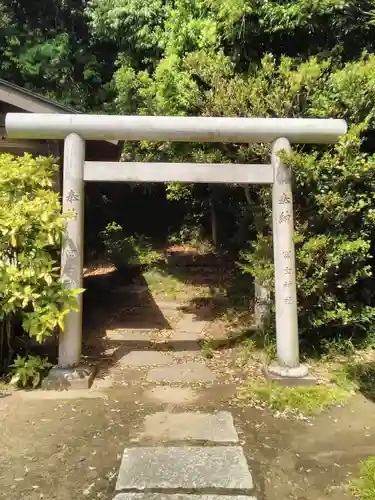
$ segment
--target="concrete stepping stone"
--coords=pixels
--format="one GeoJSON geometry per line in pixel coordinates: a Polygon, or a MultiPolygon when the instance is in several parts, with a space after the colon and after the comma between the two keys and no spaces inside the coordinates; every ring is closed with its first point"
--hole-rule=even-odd
{"type": "Polygon", "coordinates": [[[116,485],[116,491],[128,490],[163,489],[186,489],[213,488],[247,490],[253,489],[253,481],[241,446],[191,447],[147,447],[125,448],[116,485]]]}
{"type": "Polygon", "coordinates": [[[203,360],[201,349],[200,345],[194,340],[185,341],[181,342],[177,341],[172,341],[168,340],[168,344],[173,350],[171,353],[175,359],[194,358],[199,358],[203,360]]]}
{"type": "Polygon", "coordinates": [[[178,302],[174,301],[162,300],[154,299],[154,303],[161,311],[165,310],[170,311],[176,311],[180,310],[181,306],[182,305],[178,302]]]}
{"type": "Polygon", "coordinates": [[[106,335],[107,339],[116,341],[131,342],[144,342],[151,343],[150,333],[151,334],[157,330],[155,328],[151,329],[121,329],[107,330],[106,335]]]}
{"type": "Polygon", "coordinates": [[[145,416],[142,437],[167,440],[171,441],[186,440],[194,440],[207,441],[221,443],[238,443],[238,435],[234,427],[233,418],[229,412],[221,411],[214,414],[195,412],[172,413],[166,412],[160,412],[145,416]]]}
{"type": "Polygon", "coordinates": [[[155,366],[164,366],[170,364],[174,362],[173,356],[164,352],[148,350],[144,351],[132,351],[121,358],[120,361],[121,365],[132,367],[155,366]]]}
{"type": "Polygon", "coordinates": [[[176,331],[181,332],[193,334],[201,334],[210,323],[207,321],[197,319],[196,314],[184,314],[180,321],[179,321],[175,327],[176,331]]]}
{"type": "Polygon", "coordinates": [[[144,397],[150,401],[157,403],[167,404],[184,405],[188,405],[194,402],[198,399],[198,395],[196,391],[195,391],[189,387],[178,387],[162,386],[158,386],[151,389],[144,390],[144,397]]]}
{"type": "Polygon", "coordinates": [[[178,350],[172,352],[174,359],[179,360],[187,360],[185,361],[192,360],[198,360],[203,362],[204,359],[200,351],[192,350],[178,350]]]}
{"type": "Polygon", "coordinates": [[[178,344],[182,345],[184,344],[188,345],[204,339],[204,334],[202,333],[188,332],[182,332],[175,330],[171,330],[173,331],[169,332],[168,339],[169,342],[173,342],[174,344],[178,344]]]}
{"type": "Polygon", "coordinates": [[[245,495],[229,496],[231,495],[197,495],[177,494],[155,493],[120,493],[112,500],[256,500],[256,498],[245,495]]]}
{"type": "Polygon", "coordinates": [[[147,375],[147,381],[152,382],[171,382],[169,383],[178,382],[183,383],[206,382],[213,382],[217,379],[212,372],[205,364],[188,360],[187,362],[163,367],[154,368],[150,370],[147,375]]]}

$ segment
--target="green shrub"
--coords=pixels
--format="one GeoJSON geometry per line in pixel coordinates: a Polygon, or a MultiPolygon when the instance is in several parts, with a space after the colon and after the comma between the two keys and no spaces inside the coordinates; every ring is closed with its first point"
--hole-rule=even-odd
{"type": "Polygon", "coordinates": [[[354,359],[346,363],[343,371],[342,369],[341,377],[345,379],[350,381],[356,389],[363,393],[368,400],[375,401],[375,361],[363,361],[354,359]]]}
{"type": "Polygon", "coordinates": [[[208,253],[213,251],[213,246],[207,239],[203,237],[202,232],[202,226],[196,225],[190,225],[184,224],[177,233],[173,234],[169,236],[168,241],[169,245],[178,245],[190,247],[196,250],[201,253],[208,253]]]}
{"type": "Polygon", "coordinates": [[[375,500],[375,456],[367,458],[369,459],[361,464],[360,477],[354,480],[350,483],[350,488],[353,495],[357,498],[361,500],[375,500]]]}
{"type": "Polygon", "coordinates": [[[42,358],[39,356],[32,356],[22,357],[18,355],[13,364],[10,365],[12,369],[11,371],[12,377],[9,384],[24,387],[31,386],[35,388],[40,384],[47,371],[52,365],[46,358],[42,358]]]}
{"type": "Polygon", "coordinates": [[[0,340],[0,371],[6,370],[12,356],[15,335],[17,327],[40,342],[52,334],[58,327],[63,331],[65,314],[77,308],[76,296],[81,290],[69,291],[59,280],[59,268],[52,256],[60,246],[67,216],[62,214],[58,194],[51,189],[56,166],[50,158],[33,158],[27,154],[22,157],[14,157],[8,154],[0,155],[0,340]]]}
{"type": "Polygon", "coordinates": [[[105,229],[100,234],[103,240],[109,260],[112,262],[119,271],[137,267],[146,267],[154,264],[161,259],[161,254],[153,249],[150,240],[143,235],[126,236],[121,225],[115,222],[107,224],[105,229]]]}
{"type": "MultiPolygon", "coordinates": [[[[331,344],[351,339],[353,345],[373,345],[375,333],[375,289],[372,277],[373,253],[375,242],[375,154],[366,152],[367,137],[374,125],[373,85],[375,73],[375,56],[371,55],[338,68],[330,67],[330,61],[321,62],[314,58],[300,65],[284,57],[279,64],[270,56],[264,57],[260,71],[242,83],[250,85],[254,98],[250,106],[254,106],[253,115],[268,115],[268,111],[275,110],[277,116],[345,117],[350,125],[349,133],[333,147],[305,148],[293,146],[293,155],[282,158],[292,166],[294,204],[299,326],[302,346],[309,350],[326,351],[331,344]],[[267,92],[267,102],[262,102],[260,92],[267,92]],[[287,110],[282,109],[282,103],[289,106],[287,110]]],[[[251,274],[273,291],[273,266],[272,239],[266,229],[241,255],[241,266],[244,272],[251,274]]],[[[260,195],[264,221],[268,221],[270,233],[270,191],[263,190],[260,195]]],[[[222,92],[231,83],[223,84],[222,92]]]]}

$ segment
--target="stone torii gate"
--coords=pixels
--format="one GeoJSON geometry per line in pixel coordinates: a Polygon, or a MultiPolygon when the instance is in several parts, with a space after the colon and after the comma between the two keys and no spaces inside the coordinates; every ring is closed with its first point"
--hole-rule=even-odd
{"type": "MultiPolygon", "coordinates": [[[[307,377],[307,368],[299,363],[299,350],[293,216],[292,185],[290,169],[279,158],[280,151],[291,151],[290,143],[334,143],[348,131],[345,120],[329,119],[299,119],[131,116],[8,113],[6,117],[6,131],[9,138],[36,139],[64,139],[63,212],[74,211],[76,215],[67,223],[62,252],[62,266],[61,277],[66,286],[73,289],[82,287],[83,250],[83,215],[84,183],[96,181],[129,182],[159,182],[257,184],[272,184],[273,239],[275,276],[277,363],[269,367],[269,373],[274,377],[286,380],[307,377]],[[266,165],[236,164],[90,162],[85,160],[85,140],[156,141],[258,143],[273,142],[271,163],[266,165]]],[[[50,376],[67,381],[67,385],[75,385],[74,380],[85,376],[84,370],[79,369],[82,339],[82,295],[78,299],[79,311],[69,313],[66,319],[65,332],[59,337],[59,353],[58,366],[51,371],[50,376]]],[[[80,379],[80,384],[87,385],[91,380],[88,374],[85,381],[80,379]]]]}

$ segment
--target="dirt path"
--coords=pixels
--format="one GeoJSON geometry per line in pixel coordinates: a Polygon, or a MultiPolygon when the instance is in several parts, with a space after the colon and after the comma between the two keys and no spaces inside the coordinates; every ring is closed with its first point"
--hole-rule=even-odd
{"type": "Polygon", "coordinates": [[[351,498],[344,486],[360,460],[365,458],[375,450],[375,432],[374,405],[361,397],[354,398],[348,406],[336,409],[310,422],[277,420],[264,410],[240,407],[233,398],[236,388],[233,377],[226,377],[223,367],[216,369],[202,357],[200,341],[211,324],[205,316],[189,312],[181,294],[175,300],[139,289],[136,299],[134,288],[129,301],[129,290],[118,291],[111,296],[103,296],[101,308],[91,309],[90,333],[85,342],[85,358],[96,357],[101,371],[92,388],[78,393],[43,391],[19,392],[0,399],[0,409],[2,420],[0,467],[1,486],[0,497],[8,500],[41,499],[71,500],[77,498],[112,500],[118,494],[117,500],[138,500],[138,496],[129,496],[129,492],[198,493],[202,495],[243,495],[261,500],[291,499],[310,500],[351,498]],[[108,314],[110,322],[100,322],[104,311],[112,307],[118,315],[108,314]]]}

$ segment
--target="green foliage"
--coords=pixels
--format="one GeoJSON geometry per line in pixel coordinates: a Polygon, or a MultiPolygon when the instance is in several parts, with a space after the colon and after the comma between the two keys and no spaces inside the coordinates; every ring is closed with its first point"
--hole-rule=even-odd
{"type": "Polygon", "coordinates": [[[256,341],[253,339],[249,338],[244,340],[241,344],[241,348],[240,353],[238,357],[238,361],[239,365],[244,365],[248,364],[249,361],[254,355],[256,347],[256,341]]]}
{"type": "Polygon", "coordinates": [[[145,267],[153,265],[161,259],[161,254],[153,249],[149,239],[141,235],[126,236],[122,227],[117,222],[112,222],[107,225],[105,229],[101,233],[108,257],[118,270],[123,270],[138,266],[145,267]]]}
{"type": "Polygon", "coordinates": [[[113,72],[113,65],[117,55],[110,43],[91,37],[85,11],[86,3],[79,0],[60,0],[44,3],[32,3],[22,0],[0,0],[1,21],[5,25],[0,34],[0,65],[1,77],[32,90],[36,91],[82,110],[96,108],[111,96],[110,82],[113,72]]]}
{"type": "MultiPolygon", "coordinates": [[[[191,80],[185,65],[197,56],[212,59],[223,54],[229,56],[231,65],[241,72],[268,53],[273,53],[278,57],[282,54],[305,59],[312,55],[329,56],[346,60],[356,57],[365,49],[371,52],[373,48],[375,28],[373,24],[374,4],[372,0],[327,0],[316,2],[310,0],[286,1],[233,0],[229,2],[216,2],[212,0],[151,0],[146,3],[141,0],[93,0],[89,2],[78,0],[57,0],[53,2],[31,4],[25,0],[0,0],[1,28],[0,34],[1,76],[14,82],[57,98],[63,102],[84,109],[100,109],[103,104],[108,109],[114,109],[113,99],[117,94],[119,103],[123,106],[124,78],[117,79],[117,70],[121,73],[125,69],[134,81],[135,94],[140,87],[144,96],[150,97],[153,91],[166,97],[166,103],[179,97],[174,91],[183,91],[181,103],[188,114],[187,104],[199,87],[208,83],[206,78],[191,80]],[[160,91],[155,84],[157,79],[164,83],[160,91]]],[[[208,68],[215,69],[211,63],[208,68]]]]}
{"type": "Polygon", "coordinates": [[[201,254],[212,252],[213,248],[212,244],[203,237],[202,232],[202,227],[198,225],[193,225],[193,221],[191,224],[185,224],[181,226],[180,230],[176,233],[172,234],[168,239],[168,245],[180,245],[195,249],[201,254]]]}
{"type": "Polygon", "coordinates": [[[161,27],[163,18],[165,11],[165,6],[163,0],[151,0],[146,4],[141,0],[93,0],[87,5],[86,13],[92,30],[96,37],[113,40],[119,44],[118,48],[126,50],[134,56],[132,62],[139,63],[147,54],[147,50],[154,48],[158,45],[161,34],[161,27]],[[126,32],[127,34],[126,39],[121,35],[126,32]],[[136,58],[136,51],[138,54],[136,58]]]}
{"type": "Polygon", "coordinates": [[[266,288],[272,288],[273,284],[273,258],[272,237],[265,237],[259,234],[256,240],[252,242],[252,246],[250,250],[242,250],[239,255],[240,259],[238,265],[244,274],[250,274],[254,276],[254,278],[266,288]]]}
{"type": "MultiPolygon", "coordinates": [[[[63,331],[65,315],[72,309],[76,310],[77,306],[76,297],[82,290],[69,291],[59,280],[59,268],[50,254],[60,245],[67,216],[60,213],[59,195],[52,191],[52,180],[56,167],[50,158],[32,158],[29,154],[19,158],[5,154],[0,156],[0,281],[2,285],[0,291],[0,345],[2,350],[6,343],[10,351],[15,324],[20,323],[24,331],[39,342],[51,335],[58,326],[63,331]]],[[[1,351],[1,363],[4,364],[3,351],[1,351]]]]}
{"type": "Polygon", "coordinates": [[[356,347],[351,338],[347,338],[339,335],[331,339],[322,338],[321,343],[321,347],[325,354],[325,359],[335,359],[339,358],[343,356],[348,357],[352,356],[356,352],[356,347]]]}
{"type": "Polygon", "coordinates": [[[361,500],[375,500],[375,455],[362,462],[359,477],[350,483],[350,489],[353,495],[357,498],[361,500]]]}
{"type": "Polygon", "coordinates": [[[214,347],[215,349],[214,342],[210,339],[204,339],[201,344],[201,351],[203,356],[207,359],[212,359],[214,356],[214,347]]]}
{"type": "Polygon", "coordinates": [[[263,382],[251,382],[238,391],[238,397],[241,401],[252,404],[264,406],[279,414],[286,416],[308,417],[318,414],[332,406],[344,403],[350,398],[353,393],[352,388],[339,386],[335,384],[312,386],[286,387],[276,384],[271,384],[263,382]]]}
{"type": "Polygon", "coordinates": [[[161,295],[168,298],[168,300],[176,300],[177,295],[182,292],[185,298],[186,292],[186,284],[181,279],[166,272],[161,269],[155,268],[151,268],[144,273],[144,277],[147,283],[149,289],[152,294],[161,295]]]}
{"type": "Polygon", "coordinates": [[[351,382],[355,388],[364,394],[370,401],[375,401],[375,363],[372,361],[362,362],[357,360],[355,361],[350,361],[345,364],[340,376],[351,382]]]}
{"type": "MultiPolygon", "coordinates": [[[[333,149],[304,152],[300,150],[283,159],[292,165],[294,182],[294,198],[296,221],[295,233],[300,332],[306,345],[323,347],[320,337],[352,337],[357,340],[372,339],[375,314],[372,275],[372,247],[374,239],[375,170],[374,156],[363,152],[363,141],[368,125],[372,122],[373,110],[369,102],[375,65],[375,60],[371,55],[358,62],[348,64],[326,76],[327,62],[320,63],[315,58],[296,67],[289,59],[283,59],[278,66],[268,55],[262,62],[262,69],[255,77],[250,77],[253,100],[251,106],[257,108],[257,112],[267,116],[270,108],[275,109],[278,116],[297,116],[301,114],[317,116],[345,116],[352,125],[350,132],[333,149]],[[260,97],[263,92],[268,96],[267,102],[260,97]],[[292,98],[292,94],[298,95],[298,99],[292,98]],[[290,108],[282,108],[287,102],[290,108]]],[[[240,264],[244,272],[249,272],[261,282],[273,289],[273,272],[271,239],[261,234],[251,244],[251,250],[242,251],[240,264]]],[[[269,207],[262,210],[266,221],[269,216],[269,207]]],[[[264,192],[264,200],[268,201],[268,194],[264,192]]],[[[215,100],[221,99],[217,94],[215,100]]]]}
{"type": "Polygon", "coordinates": [[[23,387],[32,386],[32,388],[36,388],[40,384],[48,369],[52,367],[52,364],[48,362],[47,358],[42,358],[39,356],[32,356],[22,357],[18,355],[14,362],[14,363],[10,365],[12,369],[11,371],[12,377],[9,385],[15,385],[23,387]]]}

